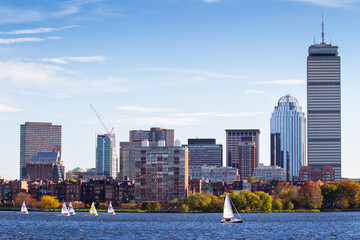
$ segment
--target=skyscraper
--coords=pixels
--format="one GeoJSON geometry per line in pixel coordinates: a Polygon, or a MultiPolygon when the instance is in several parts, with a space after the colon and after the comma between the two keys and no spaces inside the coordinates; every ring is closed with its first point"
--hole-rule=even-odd
{"type": "Polygon", "coordinates": [[[308,145],[308,163],[311,168],[321,169],[326,165],[332,166],[335,172],[335,180],[341,180],[341,96],[340,73],[340,56],[338,56],[338,46],[333,46],[324,42],[324,30],[322,36],[322,43],[311,45],[308,51],[309,55],[307,59],[307,95],[308,145]]]}
{"type": "Polygon", "coordinates": [[[99,173],[103,173],[109,177],[111,177],[115,178],[117,173],[117,153],[115,135],[113,134],[98,134],[97,137],[96,158],[96,169],[99,173]]]}
{"type": "Polygon", "coordinates": [[[241,179],[248,176],[249,171],[252,173],[253,169],[257,167],[259,162],[259,140],[260,130],[256,129],[232,129],[228,130],[224,130],[226,131],[226,165],[231,167],[235,167],[239,169],[239,174],[241,179]],[[241,167],[250,166],[249,164],[253,162],[252,166],[252,170],[244,169],[242,171],[241,167]],[[239,153],[241,149],[244,154],[239,153]],[[250,149],[254,150],[254,153],[251,152],[250,149]],[[242,173],[246,175],[247,176],[241,176],[242,173]],[[246,144],[239,144],[241,143],[248,143],[246,144]]]}
{"type": "Polygon", "coordinates": [[[26,164],[31,162],[32,158],[38,154],[38,152],[47,152],[58,151],[61,157],[62,125],[52,125],[52,123],[36,122],[27,122],[20,126],[20,178],[27,178],[26,168],[26,164]]]}
{"type": "Polygon", "coordinates": [[[306,165],[306,120],[303,112],[296,98],[290,95],[286,95],[279,99],[278,104],[274,109],[270,120],[271,142],[272,147],[271,150],[271,164],[279,166],[285,169],[288,181],[294,181],[298,179],[301,166],[306,165]],[[280,152],[278,151],[280,147],[280,152]]]}

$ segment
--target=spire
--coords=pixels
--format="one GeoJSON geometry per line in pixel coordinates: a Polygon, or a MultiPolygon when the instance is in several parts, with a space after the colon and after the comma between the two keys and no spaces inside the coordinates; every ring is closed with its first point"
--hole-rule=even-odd
{"type": "Polygon", "coordinates": [[[322,40],[321,44],[325,44],[324,39],[324,27],[323,14],[322,17],[322,40]]]}

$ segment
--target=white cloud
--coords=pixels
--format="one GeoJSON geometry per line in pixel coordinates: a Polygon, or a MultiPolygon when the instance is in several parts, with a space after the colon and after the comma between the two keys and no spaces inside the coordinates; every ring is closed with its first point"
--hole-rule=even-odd
{"type": "Polygon", "coordinates": [[[20,111],[20,109],[9,105],[0,103],[0,113],[9,112],[16,112],[20,111]]]}
{"type": "Polygon", "coordinates": [[[30,29],[15,30],[7,32],[0,32],[0,34],[16,35],[19,34],[34,34],[43,33],[47,33],[64,30],[72,28],[80,27],[77,25],[72,25],[70,26],[65,26],[57,28],[45,27],[30,29]]]}
{"type": "Polygon", "coordinates": [[[185,118],[176,118],[156,117],[150,117],[148,118],[138,118],[134,119],[134,123],[138,125],[160,126],[182,126],[199,124],[203,121],[199,118],[195,118],[191,117],[185,118]]]}
{"type": "Polygon", "coordinates": [[[283,80],[276,80],[266,81],[252,82],[251,84],[268,85],[294,85],[305,84],[306,82],[305,80],[297,79],[285,79],[283,80]]]}
{"type": "Polygon", "coordinates": [[[359,3],[360,1],[358,0],[289,0],[292,1],[308,3],[321,6],[330,7],[340,7],[342,8],[351,6],[352,4],[359,3]]]}
{"type": "Polygon", "coordinates": [[[264,113],[260,112],[247,112],[231,113],[213,112],[198,112],[196,113],[182,113],[168,114],[168,116],[179,117],[188,117],[203,116],[220,117],[249,117],[262,114],[264,113]]]}
{"type": "Polygon", "coordinates": [[[3,23],[11,23],[26,22],[39,21],[43,20],[43,14],[42,14],[37,11],[18,8],[0,7],[0,22],[3,23]]]}
{"type": "Polygon", "coordinates": [[[60,67],[38,63],[32,63],[17,61],[0,61],[0,71],[1,73],[0,78],[0,82],[24,86],[31,86],[38,85],[42,86],[55,85],[61,85],[61,80],[59,75],[62,73],[66,73],[66,70],[60,67]]]}
{"type": "Polygon", "coordinates": [[[253,90],[250,89],[246,90],[246,94],[251,94],[260,95],[264,95],[265,93],[265,92],[257,90],[253,90]]]}
{"type": "Polygon", "coordinates": [[[24,38],[10,38],[6,39],[2,38],[0,40],[0,44],[13,44],[17,43],[34,42],[39,42],[47,40],[51,40],[62,39],[59,37],[52,37],[42,38],[30,37],[26,37],[24,38]]]}
{"type": "Polygon", "coordinates": [[[50,58],[45,58],[40,61],[45,62],[49,62],[57,64],[67,64],[70,62],[81,62],[85,63],[92,62],[101,62],[105,61],[105,57],[103,56],[87,56],[73,57],[69,56],[71,57],[50,58]]]}
{"type": "Polygon", "coordinates": [[[134,106],[122,106],[117,108],[120,110],[127,111],[139,112],[146,113],[164,112],[168,112],[175,111],[175,109],[169,108],[152,108],[148,107],[134,106]]]}

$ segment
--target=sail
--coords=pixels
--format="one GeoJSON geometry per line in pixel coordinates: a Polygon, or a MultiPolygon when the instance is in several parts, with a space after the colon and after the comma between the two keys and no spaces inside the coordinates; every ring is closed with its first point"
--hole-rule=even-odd
{"type": "Polygon", "coordinates": [[[112,206],[111,202],[110,201],[108,208],[108,213],[111,214],[115,214],[115,213],[112,206]]]}
{"type": "Polygon", "coordinates": [[[23,213],[27,214],[28,212],[27,207],[26,209],[25,200],[22,204],[21,211],[21,213],[23,213]]]}
{"type": "Polygon", "coordinates": [[[64,215],[69,215],[68,209],[67,209],[65,201],[62,206],[61,214],[64,215]]]}
{"type": "Polygon", "coordinates": [[[68,211],[71,215],[75,215],[76,214],[74,208],[72,207],[72,203],[70,202],[69,206],[68,211]]]}
{"type": "Polygon", "coordinates": [[[224,205],[223,218],[232,218],[234,217],[230,201],[228,194],[226,194],[225,202],[224,205]]]}
{"type": "Polygon", "coordinates": [[[95,207],[94,203],[93,201],[90,209],[90,214],[93,215],[98,215],[95,207]]]}

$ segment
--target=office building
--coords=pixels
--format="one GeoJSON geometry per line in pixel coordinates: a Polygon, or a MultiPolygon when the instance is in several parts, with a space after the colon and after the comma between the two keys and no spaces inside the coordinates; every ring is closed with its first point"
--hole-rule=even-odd
{"type": "Polygon", "coordinates": [[[239,177],[237,168],[229,167],[224,167],[212,166],[204,165],[200,166],[196,165],[191,165],[193,166],[189,166],[189,175],[190,179],[194,179],[207,180],[213,182],[224,182],[228,184],[230,184],[235,181],[238,180],[239,177]]]}
{"type": "Polygon", "coordinates": [[[341,180],[341,95],[340,72],[340,57],[338,54],[338,46],[324,43],[324,30],[323,32],[322,43],[309,46],[307,61],[307,125],[308,129],[307,133],[308,141],[308,164],[313,169],[317,168],[320,169],[327,165],[331,165],[335,172],[335,180],[341,180]]]}
{"type": "Polygon", "coordinates": [[[324,166],[320,169],[318,168],[312,169],[312,168],[308,166],[304,166],[300,169],[299,176],[299,180],[302,181],[314,181],[331,182],[335,181],[335,173],[332,167],[333,166],[324,166]]]}
{"type": "Polygon", "coordinates": [[[277,181],[286,181],[286,173],[284,169],[278,166],[266,166],[263,164],[258,164],[260,165],[256,168],[255,168],[253,177],[260,181],[264,182],[277,181]]]}
{"type": "Polygon", "coordinates": [[[65,180],[65,167],[62,163],[60,153],[56,151],[50,152],[40,152],[35,156],[32,157],[32,160],[28,163],[26,165],[27,178],[30,180],[39,180],[48,181],[46,180],[55,181],[60,181],[65,180]]]}
{"type": "Polygon", "coordinates": [[[156,128],[154,127],[149,130],[131,130],[129,134],[130,142],[120,142],[120,149],[119,153],[120,163],[119,179],[134,179],[135,175],[135,149],[141,146],[141,142],[144,140],[149,140],[149,146],[154,147],[158,146],[158,141],[161,140],[165,141],[165,146],[174,146],[174,130],[170,129],[156,128]]]}
{"type": "Polygon", "coordinates": [[[176,141],[175,146],[171,147],[166,147],[164,141],[160,140],[157,147],[150,147],[148,140],[143,140],[141,147],[136,148],[135,153],[135,199],[143,201],[169,201],[175,199],[181,200],[187,197],[188,189],[188,151],[186,147],[181,146],[180,142],[176,141]]]}
{"type": "Polygon", "coordinates": [[[216,140],[214,139],[201,139],[198,138],[194,139],[188,139],[188,145],[184,145],[188,148],[189,156],[189,166],[201,166],[205,165],[221,167],[222,165],[222,144],[216,144],[216,140]]]}
{"type": "Polygon", "coordinates": [[[98,134],[97,137],[96,158],[96,170],[97,170],[99,174],[103,174],[109,177],[111,177],[116,178],[117,172],[117,155],[116,142],[115,135],[113,134],[98,134]]]}
{"type": "Polygon", "coordinates": [[[130,133],[130,142],[140,141],[144,140],[148,140],[150,142],[157,142],[160,140],[164,140],[166,146],[174,146],[174,130],[172,129],[166,129],[154,127],[149,130],[131,130],[130,133]]]}
{"type": "Polygon", "coordinates": [[[58,125],[52,125],[52,123],[36,122],[27,122],[20,126],[20,178],[22,179],[27,178],[26,164],[31,162],[32,158],[38,154],[38,152],[48,152],[57,151],[61,157],[62,135],[62,126],[58,125]]]}
{"type": "Polygon", "coordinates": [[[226,165],[231,167],[235,167],[239,169],[240,180],[246,177],[251,176],[255,167],[257,167],[259,162],[259,142],[260,130],[256,129],[230,129],[226,131],[226,165]]]}
{"type": "Polygon", "coordinates": [[[300,167],[306,165],[306,120],[301,107],[295,97],[289,95],[285,95],[279,99],[278,103],[275,107],[270,120],[271,144],[271,164],[274,166],[279,166],[285,170],[287,174],[287,181],[294,181],[298,180],[300,167]]]}

